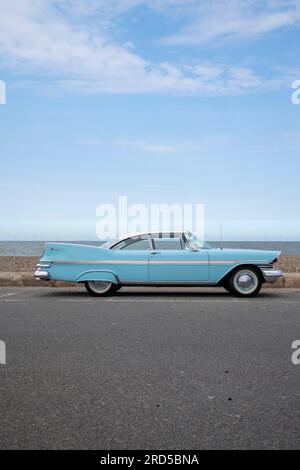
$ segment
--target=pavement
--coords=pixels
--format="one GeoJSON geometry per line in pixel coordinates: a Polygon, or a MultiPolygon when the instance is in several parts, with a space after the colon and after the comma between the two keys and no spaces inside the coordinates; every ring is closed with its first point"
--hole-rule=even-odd
{"type": "Polygon", "coordinates": [[[232,297],[222,289],[214,288],[159,289],[155,288],[123,288],[114,297],[102,298],[89,297],[82,288],[16,288],[0,288],[0,339],[6,343],[6,365],[0,365],[0,449],[7,449],[225,449],[295,449],[300,447],[300,367],[292,364],[292,342],[300,338],[300,289],[264,289],[259,297],[252,299],[240,299],[232,297]]]}

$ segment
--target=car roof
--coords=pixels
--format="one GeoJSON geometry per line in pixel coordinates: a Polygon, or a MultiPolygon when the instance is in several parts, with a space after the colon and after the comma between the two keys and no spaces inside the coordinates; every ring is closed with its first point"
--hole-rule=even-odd
{"type": "Polygon", "coordinates": [[[163,238],[164,237],[172,237],[170,238],[181,236],[186,232],[180,231],[149,231],[147,232],[138,232],[126,234],[119,238],[118,242],[119,241],[125,240],[129,238],[133,238],[141,236],[147,236],[163,238]]]}

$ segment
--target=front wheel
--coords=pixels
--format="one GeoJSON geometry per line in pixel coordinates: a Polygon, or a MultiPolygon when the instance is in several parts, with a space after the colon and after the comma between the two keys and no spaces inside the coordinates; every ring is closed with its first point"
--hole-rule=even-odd
{"type": "Polygon", "coordinates": [[[87,281],[84,283],[88,293],[94,296],[107,296],[114,293],[114,292],[119,289],[117,285],[111,282],[107,281],[87,281]]]}
{"type": "Polygon", "coordinates": [[[252,297],[258,294],[262,286],[262,282],[261,278],[259,274],[255,269],[249,268],[239,268],[234,271],[228,280],[225,288],[235,296],[244,297],[252,297]]]}

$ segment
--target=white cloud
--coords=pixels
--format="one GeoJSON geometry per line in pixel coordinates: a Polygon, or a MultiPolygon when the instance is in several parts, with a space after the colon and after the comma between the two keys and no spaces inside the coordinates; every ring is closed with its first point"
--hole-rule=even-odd
{"type": "Polygon", "coordinates": [[[180,147],[176,145],[158,143],[154,143],[142,141],[126,141],[119,144],[126,146],[129,146],[137,148],[139,150],[149,153],[162,153],[167,154],[176,153],[180,151],[180,147]]]}
{"type": "MultiPolygon", "coordinates": [[[[114,0],[28,0],[12,0],[0,3],[0,58],[2,65],[31,78],[35,85],[39,78],[47,76],[47,87],[61,88],[65,91],[79,91],[87,93],[182,93],[221,95],[246,93],[277,86],[279,82],[275,80],[267,80],[259,76],[250,68],[204,62],[184,64],[165,62],[151,62],[138,55],[130,45],[116,41],[111,30],[115,17],[139,5],[148,5],[157,12],[163,12],[189,6],[194,8],[197,3],[193,0],[114,0]]],[[[219,7],[223,3],[218,0],[219,7]]],[[[217,15],[219,27],[220,19],[217,15]]]]}
{"type": "Polygon", "coordinates": [[[179,152],[181,150],[181,146],[177,144],[170,144],[150,142],[138,140],[134,140],[118,141],[119,140],[109,142],[104,140],[85,140],[80,143],[91,145],[99,145],[108,144],[115,145],[122,148],[134,148],[139,150],[143,152],[152,153],[162,153],[166,154],[179,152]]]}
{"type": "MultiPolygon", "coordinates": [[[[203,137],[199,140],[184,141],[172,143],[160,142],[152,142],[144,140],[116,140],[94,139],[87,139],[80,142],[81,144],[90,145],[110,145],[130,150],[135,149],[147,153],[172,154],[177,153],[203,149],[207,143],[207,138],[203,137]]],[[[222,139],[220,135],[218,135],[218,140],[222,139]]],[[[215,135],[212,140],[215,141],[215,135]]]]}
{"type": "Polygon", "coordinates": [[[213,2],[209,0],[204,0],[193,8],[193,19],[179,32],[164,39],[163,42],[167,44],[178,45],[195,45],[217,40],[230,40],[254,37],[271,31],[283,27],[300,24],[300,0],[214,0],[213,2]]]}

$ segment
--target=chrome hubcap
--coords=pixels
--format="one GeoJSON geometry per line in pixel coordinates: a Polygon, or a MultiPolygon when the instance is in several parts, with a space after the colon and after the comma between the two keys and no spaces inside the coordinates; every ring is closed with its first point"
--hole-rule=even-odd
{"type": "Polygon", "coordinates": [[[256,275],[253,273],[249,271],[241,271],[236,274],[234,281],[235,288],[240,292],[243,293],[249,293],[253,292],[256,288],[258,284],[258,280],[256,275]]]}
{"type": "Polygon", "coordinates": [[[92,290],[93,290],[98,293],[104,293],[109,290],[110,286],[111,288],[111,284],[110,282],[102,281],[91,281],[89,284],[92,290]]]}

